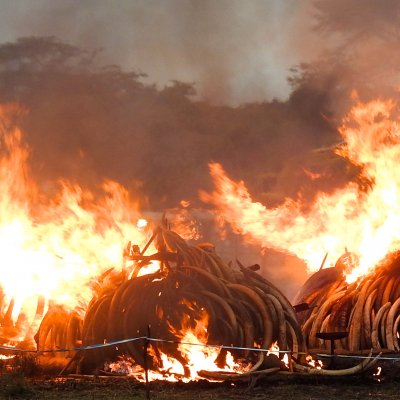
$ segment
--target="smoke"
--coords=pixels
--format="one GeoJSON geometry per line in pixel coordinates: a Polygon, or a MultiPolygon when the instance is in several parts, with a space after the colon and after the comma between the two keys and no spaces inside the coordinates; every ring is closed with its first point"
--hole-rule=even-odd
{"type": "Polygon", "coordinates": [[[199,98],[217,103],[238,104],[248,102],[270,100],[274,98],[285,99],[291,94],[287,79],[291,66],[306,62],[318,67],[319,78],[335,75],[346,86],[365,86],[365,77],[374,82],[380,79],[390,84],[398,83],[398,58],[396,50],[399,38],[399,4],[397,0],[378,1],[374,0],[307,0],[300,2],[293,0],[239,0],[201,1],[171,0],[167,2],[152,0],[120,0],[111,4],[108,0],[88,0],[81,2],[66,2],[17,0],[12,2],[1,0],[0,33],[4,41],[12,41],[24,36],[54,36],[79,47],[102,49],[101,56],[104,62],[122,65],[126,69],[131,69],[146,72],[150,81],[162,86],[173,80],[195,82],[199,98]]]}
{"type": "Polygon", "coordinates": [[[340,118],[348,110],[351,99],[351,93],[356,93],[361,99],[365,101],[378,97],[393,97],[398,98],[400,83],[399,54],[397,50],[400,42],[399,20],[400,8],[400,3],[395,0],[380,2],[373,0],[315,0],[312,9],[314,35],[320,38],[321,48],[317,59],[300,68],[300,78],[294,86],[310,87],[327,93],[330,99],[329,108],[340,118]]]}
{"type": "Polygon", "coordinates": [[[68,43],[81,47],[102,49],[101,55],[104,62],[121,65],[126,69],[140,70],[149,75],[149,80],[162,86],[172,80],[195,82],[199,98],[218,103],[237,104],[247,102],[268,100],[274,98],[286,99],[290,89],[286,80],[290,66],[304,60],[310,53],[312,39],[308,33],[309,22],[308,1],[300,2],[293,0],[253,0],[247,1],[235,0],[203,1],[171,0],[167,1],[149,0],[121,0],[112,3],[107,0],[94,0],[59,2],[48,0],[19,0],[11,2],[1,0],[0,32],[4,41],[15,41],[18,37],[37,36],[55,36],[68,43]],[[299,36],[304,38],[307,45],[294,39],[299,36]]]}
{"type": "Polygon", "coordinates": [[[116,3],[105,0],[65,1],[37,0],[1,0],[0,31],[2,42],[12,42],[21,37],[53,35],[62,41],[86,49],[100,49],[99,64],[118,64],[125,70],[141,71],[148,74],[146,90],[107,98],[113,92],[95,80],[71,79],[63,84],[55,79],[51,84],[38,85],[30,101],[30,115],[25,125],[36,174],[47,180],[64,176],[94,181],[107,177],[129,184],[143,185],[143,190],[159,207],[176,205],[183,197],[193,200],[198,188],[207,188],[207,164],[210,160],[221,162],[234,177],[244,179],[259,200],[274,198],[276,203],[286,196],[295,196],[303,182],[313,191],[329,189],[332,183],[343,184],[344,166],[317,149],[329,149],[337,139],[333,129],[347,109],[352,90],[365,100],[376,95],[398,96],[400,55],[397,50],[399,42],[399,3],[395,0],[380,2],[373,0],[217,0],[168,0],[120,0],[116,3]],[[172,80],[193,83],[203,104],[193,102],[183,95],[184,88],[161,89],[172,80]],[[208,103],[226,104],[243,107],[212,108],[208,103]],[[150,86],[155,81],[159,90],[152,93],[150,86]],[[312,181],[305,176],[324,176],[312,181]],[[288,71],[297,64],[297,74],[288,71]],[[290,87],[287,81],[288,74],[292,78],[290,87]],[[244,104],[266,101],[264,104],[244,104]]]}

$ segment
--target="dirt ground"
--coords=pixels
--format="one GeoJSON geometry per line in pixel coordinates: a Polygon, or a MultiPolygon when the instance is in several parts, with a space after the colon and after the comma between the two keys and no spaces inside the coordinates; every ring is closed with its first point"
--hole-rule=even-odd
{"type": "MultiPolygon", "coordinates": [[[[257,382],[235,383],[230,382],[214,383],[203,381],[186,384],[182,383],[152,382],[149,386],[151,399],[158,400],[207,400],[239,399],[248,400],[252,399],[287,400],[294,399],[299,400],[330,399],[346,400],[355,399],[400,399],[400,378],[394,377],[384,378],[380,381],[371,376],[361,376],[345,378],[307,377],[274,376],[257,382]]],[[[17,375],[2,375],[0,379],[0,393],[2,399],[80,399],[84,400],[95,399],[105,399],[116,400],[129,399],[146,400],[146,394],[145,385],[129,378],[89,377],[75,378],[75,377],[27,379],[17,375]]]]}
{"type": "MultiPolygon", "coordinates": [[[[178,382],[172,383],[164,381],[151,382],[148,386],[151,400],[223,400],[228,399],[255,400],[310,400],[329,399],[342,400],[365,399],[400,399],[400,359],[394,360],[382,360],[373,370],[365,371],[359,375],[345,377],[323,376],[284,372],[244,382],[240,381],[211,382],[204,380],[188,383],[178,382]],[[374,375],[381,369],[379,376],[374,375]]],[[[147,400],[146,386],[131,377],[118,376],[68,375],[60,377],[60,366],[43,366],[36,358],[24,356],[0,363],[0,399],[26,399],[85,400],[102,399],[113,400],[132,399],[147,400]]]]}

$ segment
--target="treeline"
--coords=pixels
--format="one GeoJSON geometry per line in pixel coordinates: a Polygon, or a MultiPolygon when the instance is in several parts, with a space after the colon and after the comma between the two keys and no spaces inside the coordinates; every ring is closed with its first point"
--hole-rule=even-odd
{"type": "Polygon", "coordinates": [[[221,162],[232,177],[243,179],[258,199],[275,204],[287,196],[294,196],[300,190],[306,198],[319,189],[327,190],[345,181],[355,172],[329,149],[338,142],[337,126],[338,116],[332,113],[332,91],[327,89],[328,85],[338,86],[331,81],[321,82],[321,76],[306,65],[292,73],[293,92],[287,101],[276,100],[243,105],[239,107],[217,106],[200,101],[196,98],[195,85],[175,81],[163,88],[147,83],[144,74],[123,70],[118,65],[104,66],[98,64],[95,53],[62,42],[52,37],[31,37],[0,45],[0,102],[18,101],[29,111],[21,120],[27,143],[32,148],[31,163],[34,176],[40,183],[47,184],[63,177],[94,188],[105,178],[116,180],[147,198],[146,208],[159,209],[176,206],[181,199],[197,202],[199,189],[212,189],[207,165],[210,161],[221,162]]]}

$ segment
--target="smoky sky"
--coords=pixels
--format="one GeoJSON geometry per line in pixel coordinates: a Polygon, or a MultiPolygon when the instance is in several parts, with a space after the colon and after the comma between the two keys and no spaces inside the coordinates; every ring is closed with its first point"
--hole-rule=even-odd
{"type": "Polygon", "coordinates": [[[211,102],[236,104],[246,102],[287,98],[290,90],[287,79],[289,69],[292,65],[314,56],[318,47],[316,37],[311,34],[312,23],[311,0],[300,1],[294,0],[167,0],[84,0],[80,1],[66,0],[0,0],[0,42],[10,42],[24,36],[54,36],[65,42],[88,49],[101,49],[100,56],[105,63],[122,65],[123,69],[140,71],[148,75],[147,82],[156,84],[161,87],[173,80],[194,83],[200,98],[211,102]]]}

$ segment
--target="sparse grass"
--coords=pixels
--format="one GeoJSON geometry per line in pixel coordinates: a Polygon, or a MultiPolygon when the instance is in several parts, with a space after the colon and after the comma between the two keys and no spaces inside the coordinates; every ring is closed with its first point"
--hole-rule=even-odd
{"type": "Polygon", "coordinates": [[[19,372],[14,372],[12,373],[7,373],[1,376],[0,377],[0,392],[1,396],[5,399],[24,398],[32,398],[34,395],[34,391],[32,385],[29,384],[23,374],[19,372]]]}
{"type": "MultiPolygon", "coordinates": [[[[301,400],[338,399],[342,400],[365,399],[399,399],[400,382],[396,381],[379,383],[359,378],[352,379],[338,379],[332,380],[318,379],[306,380],[302,382],[283,379],[266,380],[251,388],[245,384],[238,384],[232,385],[228,383],[216,384],[202,382],[187,384],[151,383],[151,400],[224,400],[228,399],[243,400],[263,399],[276,400],[301,400]]],[[[4,399],[25,399],[66,400],[89,400],[98,399],[121,400],[125,399],[146,400],[146,394],[144,385],[128,379],[102,379],[98,378],[84,379],[73,379],[69,378],[46,380],[20,380],[15,376],[6,378],[6,389],[1,392],[4,399]]]]}
{"type": "MultiPolygon", "coordinates": [[[[151,400],[225,400],[229,399],[240,400],[282,400],[327,400],[331,399],[340,400],[367,399],[399,399],[400,387],[400,369],[398,365],[389,364],[383,365],[384,376],[378,378],[383,381],[378,382],[372,371],[359,376],[336,378],[332,377],[285,375],[275,375],[256,382],[244,383],[212,383],[205,381],[186,383],[151,382],[150,386],[151,400]]],[[[52,368],[51,372],[40,365],[35,357],[25,356],[12,360],[12,368],[0,367],[0,399],[85,400],[122,400],[126,399],[145,400],[146,396],[145,385],[129,378],[117,377],[96,377],[92,376],[56,377],[61,368],[52,368]]]]}

